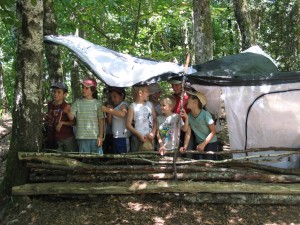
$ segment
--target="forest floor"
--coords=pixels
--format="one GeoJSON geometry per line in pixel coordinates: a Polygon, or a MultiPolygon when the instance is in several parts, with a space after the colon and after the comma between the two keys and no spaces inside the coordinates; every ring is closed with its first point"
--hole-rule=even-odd
{"type": "MultiPolygon", "coordinates": [[[[38,225],[86,225],[99,224],[103,225],[108,224],[152,224],[157,225],[178,224],[223,224],[295,224],[300,224],[300,213],[299,206],[271,205],[248,205],[226,204],[208,204],[192,203],[183,199],[177,194],[148,194],[146,195],[111,195],[71,197],[45,196],[27,197],[23,197],[23,203],[19,204],[12,198],[7,197],[0,200],[0,224],[4,224],[25,225],[29,224],[38,225]]],[[[12,121],[9,115],[5,115],[0,118],[0,182],[2,181],[9,147],[9,143],[12,121]]]]}

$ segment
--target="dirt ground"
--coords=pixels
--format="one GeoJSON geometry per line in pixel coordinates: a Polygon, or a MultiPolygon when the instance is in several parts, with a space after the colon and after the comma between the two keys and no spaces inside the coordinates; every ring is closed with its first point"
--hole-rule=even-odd
{"type": "MultiPolygon", "coordinates": [[[[7,224],[22,225],[26,224],[43,225],[65,225],[120,224],[151,224],[155,225],[188,224],[260,224],[300,224],[300,214],[299,206],[261,205],[208,204],[193,203],[183,200],[178,194],[151,194],[147,195],[115,195],[64,197],[50,196],[23,197],[24,203],[21,205],[16,202],[14,198],[8,197],[0,200],[0,224],[7,224]]],[[[9,140],[12,121],[8,115],[3,115],[0,120],[0,182],[3,177],[9,144],[9,140]]]]}

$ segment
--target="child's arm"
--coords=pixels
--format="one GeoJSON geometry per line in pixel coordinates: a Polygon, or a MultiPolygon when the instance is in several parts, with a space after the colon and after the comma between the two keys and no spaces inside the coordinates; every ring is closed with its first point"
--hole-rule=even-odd
{"type": "Polygon", "coordinates": [[[152,111],[153,123],[153,127],[151,131],[147,136],[148,138],[152,140],[154,139],[157,127],[157,121],[156,112],[154,107],[152,103],[151,102],[152,107],[152,111]]]}
{"type": "Polygon", "coordinates": [[[127,108],[126,104],[122,104],[120,107],[120,110],[116,110],[111,107],[102,106],[101,111],[102,109],[102,113],[103,112],[116,116],[124,118],[126,116],[127,112],[127,108]]]}
{"type": "Polygon", "coordinates": [[[71,109],[70,105],[66,105],[64,109],[63,108],[63,113],[66,113],[68,117],[69,120],[67,121],[61,121],[57,124],[55,128],[58,133],[63,125],[69,126],[73,126],[75,125],[75,121],[74,116],[73,118],[71,112],[70,107],[71,109]]]}
{"type": "Polygon", "coordinates": [[[99,134],[97,140],[97,146],[101,146],[103,145],[103,141],[104,127],[104,119],[106,118],[100,118],[102,119],[98,119],[99,134]]]}
{"type": "Polygon", "coordinates": [[[213,123],[209,125],[208,126],[211,132],[209,134],[203,142],[198,145],[197,144],[196,150],[201,151],[203,151],[205,147],[212,139],[215,136],[216,132],[216,128],[214,123],[213,123]]]}
{"type": "Polygon", "coordinates": [[[157,134],[158,142],[160,146],[159,151],[160,155],[164,155],[166,151],[166,149],[162,140],[158,131],[157,134]]]}
{"type": "Polygon", "coordinates": [[[132,125],[134,113],[133,108],[130,106],[128,109],[126,124],[127,129],[132,133],[132,134],[137,136],[141,142],[145,142],[146,141],[146,137],[145,139],[144,135],[140,134],[132,125]]]}
{"type": "Polygon", "coordinates": [[[188,129],[185,134],[184,142],[184,146],[180,148],[180,152],[183,153],[185,152],[188,146],[189,140],[190,140],[191,130],[190,126],[188,126],[188,129]]]}
{"type": "Polygon", "coordinates": [[[183,109],[180,116],[182,116],[184,119],[184,124],[181,128],[181,129],[183,132],[187,132],[189,126],[188,123],[188,116],[185,110],[183,109]]]}

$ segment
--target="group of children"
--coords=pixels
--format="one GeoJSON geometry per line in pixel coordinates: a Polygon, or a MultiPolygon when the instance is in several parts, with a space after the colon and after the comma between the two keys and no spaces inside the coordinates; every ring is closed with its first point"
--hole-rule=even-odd
{"type": "MultiPolygon", "coordinates": [[[[182,154],[187,150],[192,131],[194,132],[196,142],[195,149],[199,151],[217,151],[217,142],[215,124],[209,112],[203,109],[206,104],[206,98],[201,92],[192,92],[188,93],[187,109],[191,111],[188,113],[184,109],[178,114],[173,112],[174,108],[177,103],[174,96],[168,96],[158,99],[160,95],[156,95],[156,104],[149,100],[149,95],[153,95],[153,87],[146,85],[136,85],[132,87],[132,92],[133,102],[130,104],[125,101],[126,94],[124,88],[114,87],[109,89],[111,105],[102,105],[97,98],[97,82],[93,79],[86,79],[81,83],[82,87],[82,98],[75,101],[71,106],[64,101],[68,91],[67,85],[59,82],[51,86],[53,90],[53,100],[48,103],[48,146],[53,147],[56,142],[58,150],[69,152],[79,151],[81,153],[94,153],[103,154],[103,146],[105,126],[111,126],[113,138],[112,145],[112,152],[116,154],[149,150],[158,150],[162,156],[169,150],[173,150],[179,147],[182,154]],[[184,142],[180,144],[180,135],[181,131],[185,132],[184,142]],[[73,133],[73,126],[75,126],[75,136],[73,133]]],[[[161,90],[156,83],[154,90],[161,92],[161,90]]]]}

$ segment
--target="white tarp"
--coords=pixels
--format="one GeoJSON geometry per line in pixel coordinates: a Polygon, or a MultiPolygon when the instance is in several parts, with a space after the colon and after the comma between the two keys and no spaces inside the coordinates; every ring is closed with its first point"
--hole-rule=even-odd
{"type": "MultiPolygon", "coordinates": [[[[271,147],[280,148],[300,148],[300,83],[293,83],[291,84],[256,86],[227,87],[221,88],[224,96],[226,115],[229,132],[230,145],[232,150],[239,149],[244,149],[246,144],[246,149],[255,148],[267,148],[271,147]],[[247,135],[246,132],[246,121],[247,123],[247,135]]],[[[289,168],[299,167],[299,155],[292,156],[283,158],[278,164],[273,162],[268,165],[280,167],[289,168]]],[[[263,154],[279,154],[280,152],[270,151],[263,154]]],[[[260,155],[261,152],[248,154],[251,155],[260,155]]],[[[234,157],[239,157],[245,154],[239,154],[234,157]]]]}
{"type": "MultiPolygon", "coordinates": [[[[45,42],[50,42],[62,45],[68,48],[75,53],[75,54],[83,63],[87,65],[90,69],[98,78],[109,86],[130,87],[137,83],[146,81],[156,76],[169,73],[172,74],[179,74],[184,72],[184,67],[172,62],[159,62],[137,58],[130,55],[114,51],[92,43],[79,37],[73,36],[57,36],[49,35],[44,38],[45,42]]],[[[196,72],[196,70],[189,68],[186,74],[196,72]]]]}

